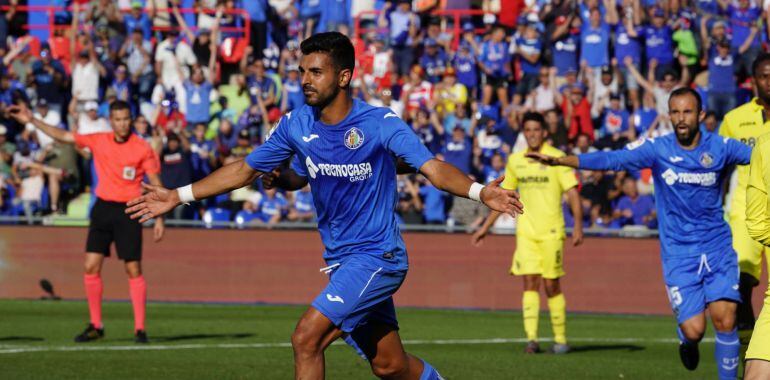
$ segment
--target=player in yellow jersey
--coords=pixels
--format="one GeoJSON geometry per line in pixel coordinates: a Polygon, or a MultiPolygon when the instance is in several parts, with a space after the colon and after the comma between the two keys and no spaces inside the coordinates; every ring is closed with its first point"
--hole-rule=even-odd
{"type": "MultiPolygon", "coordinates": [[[[563,269],[563,249],[565,234],[565,227],[562,209],[562,197],[565,192],[575,220],[572,243],[577,246],[582,242],[582,212],[575,174],[571,168],[546,166],[524,156],[528,152],[536,152],[556,156],[564,156],[564,153],[544,142],[547,133],[545,121],[541,114],[530,112],[523,116],[523,131],[529,149],[509,156],[502,187],[509,190],[518,189],[523,203],[532,211],[519,217],[517,224],[517,245],[510,271],[512,275],[523,276],[524,286],[522,301],[524,327],[528,342],[526,349],[527,354],[540,352],[537,332],[540,303],[539,288],[543,282],[548,301],[555,343],[550,352],[562,354],[569,351],[566,338],[566,304],[559,280],[565,273],[563,269]]],[[[478,247],[500,214],[493,211],[472,238],[472,243],[478,247]]]]}
{"type": "MultiPolygon", "coordinates": [[[[766,134],[758,139],[752,153],[747,187],[746,220],[748,234],[759,243],[766,247],[770,246],[770,198],[767,193],[770,188],[770,134],[766,134]]],[[[770,379],[770,289],[766,294],[764,305],[756,325],[746,356],[746,364],[745,379],[770,379]]]]}
{"type": "MultiPolygon", "coordinates": [[[[742,347],[740,352],[745,353],[755,322],[751,299],[753,287],[758,286],[762,268],[762,255],[763,251],[767,254],[768,250],[749,236],[746,225],[746,193],[749,170],[748,166],[737,166],[726,203],[727,219],[732,231],[734,249],[738,255],[740,271],[740,290],[742,302],[737,308],[737,325],[742,347]]],[[[719,130],[720,135],[737,140],[753,148],[761,135],[770,132],[770,54],[762,53],[753,63],[753,82],[758,96],[745,104],[727,113],[719,130]]]]}

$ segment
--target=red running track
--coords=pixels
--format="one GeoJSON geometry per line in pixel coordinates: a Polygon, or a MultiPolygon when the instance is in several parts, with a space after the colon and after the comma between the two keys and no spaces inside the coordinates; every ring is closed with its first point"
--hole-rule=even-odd
{"type": "MultiPolygon", "coordinates": [[[[151,230],[145,229],[144,271],[148,282],[149,299],[159,301],[250,302],[307,304],[326,283],[326,277],[318,271],[324,264],[321,257],[322,248],[317,231],[301,231],[168,229],[165,239],[157,244],[152,242],[151,230]]],[[[468,234],[406,233],[405,238],[410,255],[410,271],[395,300],[398,306],[499,309],[521,309],[521,280],[507,274],[516,240],[511,236],[489,236],[482,248],[472,248],[468,234]]],[[[582,247],[572,248],[567,240],[563,286],[570,311],[621,313],[670,314],[661,274],[658,239],[587,238],[582,247]]],[[[0,229],[0,298],[36,298],[42,295],[37,281],[45,277],[53,283],[58,294],[65,298],[84,298],[82,283],[82,257],[87,230],[83,228],[10,226],[0,229]]],[[[109,299],[128,299],[128,285],[120,263],[113,258],[104,264],[105,297],[109,299]]],[[[755,293],[754,305],[758,314],[766,284],[765,279],[755,293]]]]}

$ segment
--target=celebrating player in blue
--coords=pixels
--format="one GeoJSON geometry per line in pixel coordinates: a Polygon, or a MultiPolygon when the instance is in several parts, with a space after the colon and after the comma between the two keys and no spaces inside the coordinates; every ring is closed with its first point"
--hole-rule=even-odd
{"type": "Polygon", "coordinates": [[[414,133],[398,116],[386,108],[373,107],[350,97],[350,84],[355,61],[354,49],[349,39],[340,33],[330,32],[315,35],[302,42],[300,71],[303,89],[307,104],[282,118],[266,143],[253,151],[246,159],[225,166],[199,181],[174,191],[149,185],[145,195],[130,202],[127,211],[142,222],[165,213],[182,203],[209,197],[248,185],[264,173],[269,173],[294,154],[299,165],[293,165],[293,171],[309,180],[318,217],[318,227],[325,250],[324,255],[330,280],[301,318],[292,336],[296,379],[322,379],[325,371],[324,349],[341,336],[369,360],[373,373],[380,378],[405,379],[440,379],[439,373],[426,362],[406,353],[401,344],[392,296],[404,281],[408,266],[405,244],[400,234],[395,214],[398,199],[396,188],[396,163],[399,158],[426,176],[437,188],[482,202],[492,209],[514,215],[523,211],[517,193],[499,188],[502,177],[486,187],[472,181],[455,167],[433,158],[414,133]]]}
{"type": "Polygon", "coordinates": [[[726,168],[749,163],[751,152],[749,147],[735,140],[724,138],[700,128],[699,124],[705,116],[699,95],[689,88],[674,90],[669,99],[669,115],[676,132],[660,138],[640,140],[630,144],[623,151],[599,152],[559,158],[531,152],[528,156],[549,165],[561,165],[590,170],[637,170],[650,167],[653,173],[659,225],[663,271],[670,302],[679,324],[680,356],[685,367],[693,371],[699,362],[698,343],[702,338],[706,329],[705,308],[708,307],[716,332],[716,344],[715,355],[720,379],[736,379],[739,360],[739,342],[735,324],[736,306],[740,302],[737,256],[731,245],[731,232],[723,217],[722,200],[726,168]]]}

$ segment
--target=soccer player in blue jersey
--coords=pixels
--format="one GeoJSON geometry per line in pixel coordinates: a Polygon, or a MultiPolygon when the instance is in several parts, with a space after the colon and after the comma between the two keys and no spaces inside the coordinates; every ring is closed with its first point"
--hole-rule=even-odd
{"type": "Polygon", "coordinates": [[[735,140],[719,136],[698,127],[704,116],[699,95],[688,87],[673,91],[669,99],[669,114],[676,133],[654,139],[641,139],[628,145],[623,151],[598,152],[566,157],[552,157],[530,152],[530,157],[549,165],[561,165],[590,170],[633,170],[652,168],[655,188],[655,201],[658,211],[662,264],[668,295],[679,325],[680,356],[685,367],[691,371],[697,367],[699,356],[697,343],[702,339],[706,327],[705,308],[709,310],[716,332],[716,346],[715,355],[720,379],[736,379],[739,360],[739,343],[735,324],[736,306],[740,301],[737,256],[732,247],[731,232],[723,217],[722,203],[723,185],[730,165],[744,165],[749,163],[751,152],[749,147],[735,140]]]}
{"type": "Polygon", "coordinates": [[[377,377],[393,379],[440,379],[438,373],[428,363],[406,353],[401,344],[392,296],[404,281],[408,266],[405,244],[400,235],[395,213],[398,198],[396,190],[396,162],[401,159],[427,177],[437,188],[482,202],[492,209],[514,215],[523,211],[517,193],[499,188],[502,177],[485,187],[470,180],[456,168],[433,157],[410,128],[389,109],[370,106],[350,97],[350,85],[355,59],[353,47],[349,39],[339,32],[317,34],[302,42],[300,70],[303,90],[307,104],[282,118],[266,143],[256,149],[243,160],[226,165],[203,179],[174,191],[158,187],[146,187],[147,194],[130,202],[127,211],[142,222],[170,211],[179,204],[213,196],[250,184],[263,173],[269,173],[294,154],[296,163],[292,170],[309,181],[317,214],[319,231],[325,248],[324,255],[330,280],[301,318],[292,336],[296,379],[319,379],[324,377],[324,349],[341,336],[369,360],[373,372],[377,377]]]}

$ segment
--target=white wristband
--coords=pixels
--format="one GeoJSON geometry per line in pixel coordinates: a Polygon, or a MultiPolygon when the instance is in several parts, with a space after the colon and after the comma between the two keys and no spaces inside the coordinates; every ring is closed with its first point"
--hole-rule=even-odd
{"type": "Polygon", "coordinates": [[[178,195],[181,203],[185,204],[189,204],[191,202],[195,201],[195,198],[193,194],[192,188],[192,184],[177,188],[178,195]]]}
{"type": "Polygon", "coordinates": [[[470,186],[470,188],[468,194],[468,198],[475,201],[480,202],[481,202],[480,196],[481,192],[484,187],[485,186],[479,183],[475,182],[470,186]]]}

